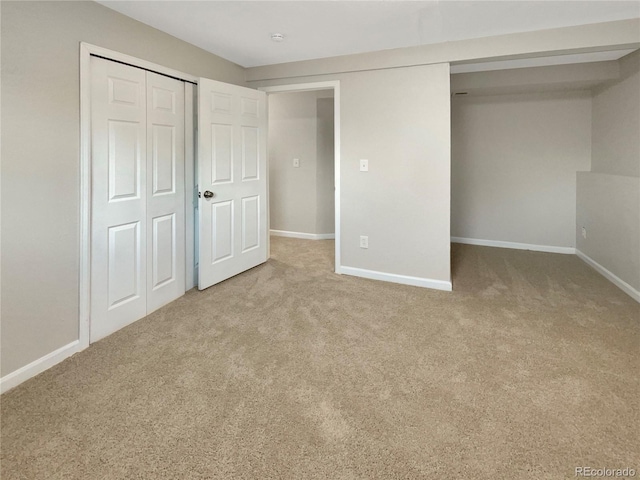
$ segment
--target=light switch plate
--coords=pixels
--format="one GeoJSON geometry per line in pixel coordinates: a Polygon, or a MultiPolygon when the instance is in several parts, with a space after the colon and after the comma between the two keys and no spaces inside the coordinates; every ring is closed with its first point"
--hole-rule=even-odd
{"type": "Polygon", "coordinates": [[[300,164],[300,160],[298,158],[294,158],[293,161],[293,167],[295,168],[299,168],[300,164]]]}
{"type": "Polygon", "coordinates": [[[360,170],[361,172],[365,172],[368,171],[368,159],[360,159],[360,170]]]}

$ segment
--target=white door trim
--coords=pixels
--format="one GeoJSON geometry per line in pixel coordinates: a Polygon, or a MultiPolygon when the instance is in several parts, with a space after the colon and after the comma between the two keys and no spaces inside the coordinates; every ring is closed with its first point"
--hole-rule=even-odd
{"type": "MultiPolygon", "coordinates": [[[[340,141],[340,81],[325,81],[323,82],[316,82],[296,84],[290,84],[278,86],[262,87],[257,89],[264,91],[268,94],[277,93],[294,92],[315,91],[320,90],[333,89],[334,93],[334,176],[335,194],[334,192],[335,201],[335,273],[341,273],[341,252],[340,245],[341,243],[340,230],[340,141]]],[[[269,192],[267,188],[267,201],[269,201],[269,192]]],[[[270,256],[270,242],[268,248],[268,256],[270,256]]],[[[268,171],[268,162],[267,164],[267,173],[268,171]]]]}
{"type": "MultiPolygon", "coordinates": [[[[149,70],[178,79],[194,83],[199,82],[197,77],[128,55],[87,43],[81,41],[80,46],[80,246],[79,258],[80,262],[79,275],[79,341],[77,352],[89,347],[90,339],[90,320],[91,308],[90,299],[91,259],[90,255],[91,247],[91,127],[91,68],[90,56],[94,55],[149,70]]],[[[189,208],[193,203],[192,197],[194,189],[193,178],[185,175],[185,189],[187,217],[194,214],[189,208]]],[[[187,278],[186,283],[189,287],[189,278],[193,279],[193,271],[187,267],[187,278]]],[[[191,159],[185,155],[185,163],[193,162],[193,149],[191,149],[191,159]]],[[[193,131],[190,137],[185,135],[185,143],[188,138],[193,138],[193,131]]],[[[186,241],[190,241],[188,232],[186,232],[186,241]]],[[[185,122],[185,132],[189,123],[185,122]]],[[[190,232],[192,240],[194,232],[190,232]]],[[[190,153],[187,147],[185,153],[190,153]]],[[[191,261],[187,258],[187,265],[191,261]]]]}

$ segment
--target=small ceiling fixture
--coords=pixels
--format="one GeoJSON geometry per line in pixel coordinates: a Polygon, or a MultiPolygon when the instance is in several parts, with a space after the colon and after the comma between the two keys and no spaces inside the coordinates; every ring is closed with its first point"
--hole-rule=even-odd
{"type": "Polygon", "coordinates": [[[283,34],[279,33],[274,33],[272,34],[271,35],[271,40],[275,42],[280,42],[284,41],[285,37],[283,34]]]}

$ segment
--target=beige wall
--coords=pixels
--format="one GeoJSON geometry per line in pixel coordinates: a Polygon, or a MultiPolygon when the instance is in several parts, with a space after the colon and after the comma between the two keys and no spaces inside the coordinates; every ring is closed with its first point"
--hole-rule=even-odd
{"type": "Polygon", "coordinates": [[[578,192],[576,237],[579,251],[586,255],[638,291],[640,291],[640,177],[587,172],[580,172],[577,177],[578,192]],[[587,231],[587,239],[583,238],[581,232],[583,226],[587,231]]]}
{"type": "Polygon", "coordinates": [[[525,93],[563,92],[588,91],[606,82],[620,79],[620,66],[617,60],[606,61],[597,62],[522,68],[455,74],[451,76],[451,92],[466,92],[472,95],[499,95],[525,93]]]}
{"type": "Polygon", "coordinates": [[[394,274],[450,282],[450,127],[449,64],[427,66],[353,73],[339,77],[341,84],[341,219],[342,265],[394,274]],[[359,249],[359,235],[369,235],[369,249],[359,249]],[[360,158],[369,159],[369,172],[359,172],[360,158]]]}
{"type": "Polygon", "coordinates": [[[317,132],[317,96],[315,92],[269,94],[269,181],[270,229],[307,233],[316,233],[317,184],[316,180],[317,162],[316,136],[317,132]],[[293,158],[298,158],[301,164],[297,169],[293,167],[293,158]]]}
{"type": "Polygon", "coordinates": [[[592,171],[601,173],[640,177],[640,50],[620,60],[621,79],[609,84],[595,91],[593,102],[594,115],[593,122],[593,156],[592,171]]]}
{"type": "Polygon", "coordinates": [[[593,124],[592,171],[578,174],[577,221],[576,230],[577,248],[583,253],[638,291],[640,287],[640,134],[640,52],[636,52],[620,60],[622,77],[619,81],[610,83],[594,92],[593,105],[593,124]],[[586,228],[587,238],[582,237],[582,227],[586,228]]]}
{"type": "Polygon", "coordinates": [[[317,214],[316,223],[316,233],[335,233],[335,186],[334,181],[335,177],[334,122],[334,98],[317,98],[317,143],[316,147],[317,155],[317,171],[316,186],[317,201],[316,210],[317,214]]]}
{"type": "Polygon", "coordinates": [[[446,282],[450,281],[450,105],[448,64],[435,65],[276,80],[269,82],[250,82],[251,87],[340,80],[341,152],[341,262],[343,266],[446,282]],[[359,248],[359,235],[369,235],[369,249],[359,248]],[[359,172],[359,161],[362,157],[369,160],[369,172],[359,172]]]}
{"type": "MultiPolygon", "coordinates": [[[[476,239],[521,243],[557,247],[575,247],[576,172],[590,169],[591,141],[591,95],[589,91],[568,93],[564,92],[482,96],[452,97],[452,213],[451,224],[452,236],[476,239]]],[[[485,74],[476,74],[476,78],[483,78],[485,74]]]]}
{"type": "Polygon", "coordinates": [[[79,199],[79,43],[83,41],[131,55],[188,73],[238,84],[244,84],[244,69],[168,35],[92,2],[10,2],[2,1],[2,106],[2,315],[1,372],[3,376],[73,341],[78,339],[79,199]]]}

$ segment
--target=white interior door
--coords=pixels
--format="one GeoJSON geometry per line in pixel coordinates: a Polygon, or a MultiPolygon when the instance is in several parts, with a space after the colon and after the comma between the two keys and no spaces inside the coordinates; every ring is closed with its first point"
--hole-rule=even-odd
{"type": "Polygon", "coordinates": [[[266,93],[202,78],[199,81],[198,104],[198,188],[200,193],[199,206],[199,289],[201,290],[267,261],[267,201],[266,148],[266,93]]]}
{"type": "Polygon", "coordinates": [[[185,233],[184,226],[185,206],[184,183],[184,87],[182,82],[111,61],[91,57],[92,222],[91,233],[91,315],[90,342],[95,341],[141,318],[184,293],[185,285],[185,233]]]}

